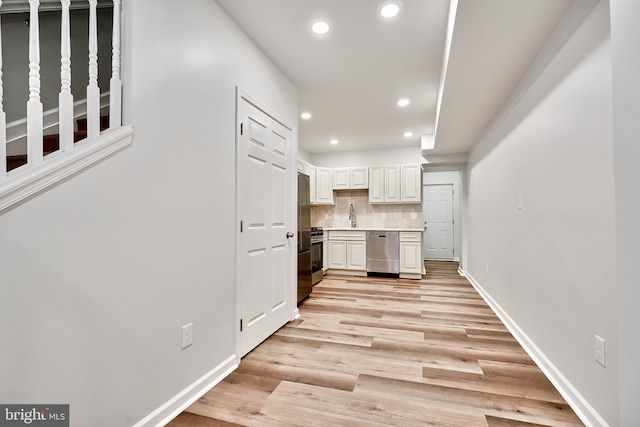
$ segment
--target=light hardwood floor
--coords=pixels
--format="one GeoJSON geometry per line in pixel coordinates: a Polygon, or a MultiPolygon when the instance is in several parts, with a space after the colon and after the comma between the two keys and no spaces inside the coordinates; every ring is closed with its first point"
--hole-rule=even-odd
{"type": "Polygon", "coordinates": [[[239,368],[170,423],[169,427],[256,426],[481,426],[493,427],[514,426],[568,426],[583,425],[571,409],[466,279],[457,274],[457,262],[427,262],[428,274],[420,281],[372,277],[328,276],[314,288],[311,295],[300,307],[301,318],[288,324],[242,359],[239,368]]]}

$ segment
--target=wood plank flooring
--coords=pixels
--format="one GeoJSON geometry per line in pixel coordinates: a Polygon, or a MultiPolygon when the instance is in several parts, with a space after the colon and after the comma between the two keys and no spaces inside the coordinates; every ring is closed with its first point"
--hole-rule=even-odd
{"type": "Polygon", "coordinates": [[[477,426],[494,427],[517,426],[583,426],[580,420],[465,278],[457,274],[457,262],[427,262],[427,275],[420,281],[371,277],[328,276],[314,288],[310,297],[300,305],[300,318],[288,324],[243,358],[239,368],[170,423],[169,427],[308,426],[477,426]]]}

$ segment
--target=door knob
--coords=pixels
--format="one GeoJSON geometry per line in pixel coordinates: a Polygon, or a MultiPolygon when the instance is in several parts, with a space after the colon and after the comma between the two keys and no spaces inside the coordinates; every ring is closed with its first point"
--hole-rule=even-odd
{"type": "Polygon", "coordinates": [[[286,238],[289,239],[293,237],[294,237],[294,233],[290,232],[287,232],[286,234],[286,238]]]}

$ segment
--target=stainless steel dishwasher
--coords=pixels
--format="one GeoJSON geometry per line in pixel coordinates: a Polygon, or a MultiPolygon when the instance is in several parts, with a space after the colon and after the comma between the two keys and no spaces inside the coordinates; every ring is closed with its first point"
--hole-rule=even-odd
{"type": "Polygon", "coordinates": [[[366,249],[367,261],[366,265],[368,274],[382,274],[392,276],[399,276],[399,231],[377,231],[367,231],[366,249]]]}

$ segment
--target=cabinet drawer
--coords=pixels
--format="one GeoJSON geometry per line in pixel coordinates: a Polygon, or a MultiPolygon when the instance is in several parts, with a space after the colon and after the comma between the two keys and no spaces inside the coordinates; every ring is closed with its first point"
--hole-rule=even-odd
{"type": "Polygon", "coordinates": [[[400,232],[400,234],[399,238],[401,242],[420,242],[422,233],[420,232],[400,232]]]}
{"type": "Polygon", "coordinates": [[[345,240],[343,241],[352,240],[366,240],[366,231],[346,230],[330,230],[329,233],[329,240],[345,240]]]}

